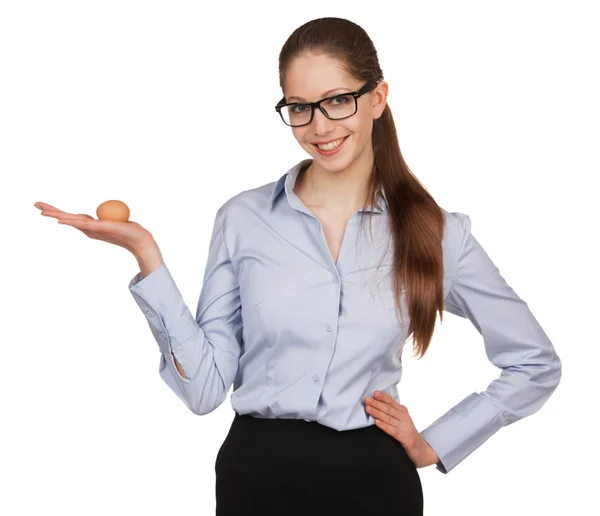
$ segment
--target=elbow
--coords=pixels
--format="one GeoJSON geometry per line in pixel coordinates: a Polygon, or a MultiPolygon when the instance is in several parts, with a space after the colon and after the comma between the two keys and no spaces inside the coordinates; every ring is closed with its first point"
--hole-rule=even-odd
{"type": "Polygon", "coordinates": [[[558,355],[553,354],[552,360],[546,363],[543,367],[538,370],[537,374],[533,375],[531,380],[537,385],[541,403],[545,403],[558,387],[562,377],[562,363],[558,355]]]}
{"type": "MultiPolygon", "coordinates": [[[[232,362],[227,360],[223,363],[215,360],[213,362],[214,366],[209,372],[207,379],[201,387],[192,391],[201,393],[189,406],[190,410],[197,415],[205,415],[211,413],[223,404],[232,385],[238,370],[238,364],[237,360],[232,362]]],[[[201,376],[193,375],[193,377],[197,382],[201,376]]]]}
{"type": "Polygon", "coordinates": [[[556,389],[562,377],[562,362],[560,358],[555,353],[554,358],[552,365],[553,379],[553,383],[552,392],[556,389]]]}
{"type": "Polygon", "coordinates": [[[212,412],[222,405],[226,398],[227,390],[225,390],[220,388],[214,392],[210,392],[189,404],[188,407],[194,414],[199,416],[206,415],[212,412]]]}
{"type": "Polygon", "coordinates": [[[547,398],[555,390],[560,382],[562,375],[562,361],[552,346],[550,345],[550,352],[546,353],[543,360],[531,361],[525,364],[530,370],[529,375],[529,380],[539,388],[541,393],[545,393],[547,398]]]}
{"type": "Polygon", "coordinates": [[[211,413],[214,409],[215,411],[216,407],[212,407],[205,405],[192,405],[188,407],[191,411],[194,414],[200,416],[205,415],[211,413]]]}
{"type": "Polygon", "coordinates": [[[201,403],[196,405],[191,405],[188,407],[192,412],[194,414],[200,416],[206,415],[212,412],[218,408],[222,403],[215,404],[211,404],[201,403]]]}

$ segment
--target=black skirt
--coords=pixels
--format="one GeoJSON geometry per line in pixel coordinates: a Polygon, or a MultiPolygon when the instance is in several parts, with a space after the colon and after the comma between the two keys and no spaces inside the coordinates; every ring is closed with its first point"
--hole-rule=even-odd
{"type": "Polygon", "coordinates": [[[335,516],[340,515],[423,516],[423,493],[420,478],[416,467],[398,441],[375,425],[341,432],[313,421],[309,422],[302,419],[262,419],[236,413],[230,429],[218,452],[215,464],[216,482],[216,516],[253,515],[276,516],[335,516]]]}

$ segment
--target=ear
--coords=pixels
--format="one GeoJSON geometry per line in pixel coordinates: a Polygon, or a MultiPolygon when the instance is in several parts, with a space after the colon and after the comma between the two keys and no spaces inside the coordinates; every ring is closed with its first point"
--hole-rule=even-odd
{"type": "Polygon", "coordinates": [[[382,114],[387,104],[388,88],[388,82],[382,81],[377,84],[376,88],[372,90],[371,94],[372,102],[372,113],[373,119],[378,119],[382,114]]]}

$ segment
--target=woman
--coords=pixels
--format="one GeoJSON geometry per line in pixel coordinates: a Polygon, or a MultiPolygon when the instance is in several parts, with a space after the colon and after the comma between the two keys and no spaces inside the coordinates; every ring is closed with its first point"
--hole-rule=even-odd
{"type": "Polygon", "coordinates": [[[250,514],[340,514],[423,515],[423,493],[417,469],[435,464],[440,472],[447,473],[501,428],[538,411],[555,389],[561,377],[561,362],[551,343],[527,306],[508,285],[471,232],[470,218],[466,214],[442,210],[411,172],[401,156],[391,111],[386,101],[388,92],[372,41],[360,26],[340,18],[315,19],[296,29],[283,46],[279,59],[280,84],[284,97],[275,108],[309,158],[295,165],[276,181],[239,194],[228,200],[217,212],[196,317],[191,316],[151,234],[137,223],[100,222],[87,215],[71,215],[39,202],[42,212],[91,236],[131,250],[141,267],[128,288],[145,315],[161,351],[160,377],[195,414],[208,414],[223,403],[231,386],[235,417],[215,463],[217,515],[250,514]],[[482,335],[489,360],[503,372],[483,393],[472,393],[423,431],[418,433],[406,407],[400,404],[396,387],[402,374],[401,353],[405,342],[412,333],[415,350],[423,357],[431,340],[437,315],[445,311],[470,319],[482,335]]]}

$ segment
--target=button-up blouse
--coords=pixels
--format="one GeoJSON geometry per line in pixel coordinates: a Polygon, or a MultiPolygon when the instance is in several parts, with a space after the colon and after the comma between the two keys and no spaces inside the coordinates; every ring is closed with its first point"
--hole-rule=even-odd
{"type": "MultiPolygon", "coordinates": [[[[341,431],[373,425],[375,420],[366,410],[365,397],[380,389],[400,402],[397,387],[403,373],[399,351],[407,340],[409,319],[405,291],[400,291],[403,319],[396,312],[392,277],[393,255],[385,192],[380,191],[375,207],[370,205],[362,222],[360,209],[349,218],[337,262],[332,258],[321,223],[293,191],[299,172],[313,160],[300,161],[276,181],[235,195],[222,205],[216,213],[203,281],[195,317],[187,306],[165,262],[145,277],[138,272],[129,283],[130,292],[145,316],[160,351],[159,375],[167,385],[194,414],[208,414],[223,403],[232,384],[231,405],[236,412],[260,418],[303,418],[341,431]],[[173,354],[186,374],[182,376],[174,365],[173,354]]],[[[420,433],[438,455],[437,469],[446,474],[501,428],[538,411],[556,388],[561,376],[561,362],[552,344],[526,304],[507,283],[471,231],[471,220],[465,213],[444,211],[443,251],[445,311],[469,319],[482,336],[488,359],[502,371],[484,391],[469,394],[420,433]]]]}

